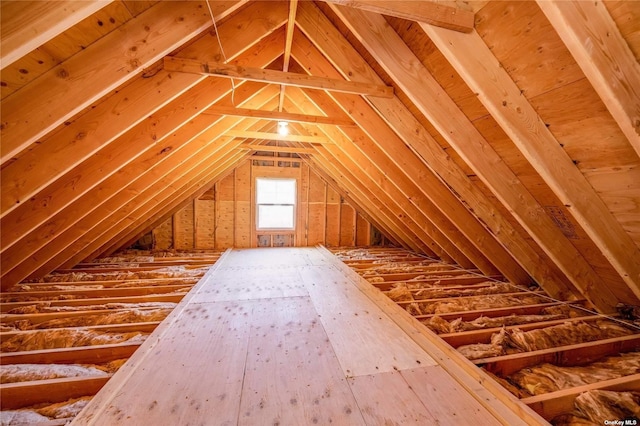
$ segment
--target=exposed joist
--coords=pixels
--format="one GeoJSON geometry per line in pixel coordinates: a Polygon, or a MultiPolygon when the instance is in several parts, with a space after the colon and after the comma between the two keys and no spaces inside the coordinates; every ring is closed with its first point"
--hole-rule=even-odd
{"type": "Polygon", "coordinates": [[[388,98],[393,96],[393,88],[386,86],[354,82],[346,80],[329,79],[301,74],[264,69],[230,65],[214,62],[204,62],[196,60],[166,56],[164,60],[164,69],[173,72],[183,72],[196,74],[277,84],[281,85],[325,90],[362,95],[388,98]]]}
{"type": "Polygon", "coordinates": [[[600,97],[636,152],[640,157],[640,65],[602,1],[551,1],[537,0],[538,5],[549,20],[600,97]]]}
{"type": "Polygon", "coordinates": [[[112,2],[114,0],[93,0],[80,2],[75,0],[53,1],[34,1],[28,2],[17,0],[9,1],[5,0],[0,3],[1,36],[0,41],[0,69],[3,69],[17,60],[78,23],[112,2]]]}
{"type": "MultiPolygon", "coordinates": [[[[476,31],[458,38],[459,34],[422,24],[423,29],[473,91],[525,157],[564,205],[627,284],[627,288],[608,287],[618,300],[636,304],[640,298],[640,250],[592,186],[567,154],[532,106],[476,31]]],[[[617,85],[627,87],[632,91],[626,96],[634,97],[634,114],[640,114],[640,65],[636,64],[638,87],[628,86],[632,80],[617,85]]],[[[586,291],[601,293],[601,289],[586,287],[586,291]]],[[[560,2],[569,6],[575,2],[560,2]]],[[[599,6],[605,12],[604,5],[599,6]]]]}
{"type": "Polygon", "coordinates": [[[318,136],[300,135],[291,134],[285,135],[281,135],[277,133],[250,131],[231,130],[226,132],[226,136],[238,138],[264,140],[272,141],[295,142],[299,142],[315,144],[324,144],[331,143],[327,138],[318,136]]]}
{"type": "Polygon", "coordinates": [[[316,150],[311,148],[290,147],[276,146],[263,145],[253,144],[249,144],[247,145],[242,145],[242,148],[258,152],[273,152],[288,153],[301,154],[312,155],[316,153],[316,150]]]}
{"type": "MultiPolygon", "coordinates": [[[[539,254],[511,223],[475,185],[453,159],[427,131],[399,99],[369,98],[370,102],[384,119],[411,149],[419,155],[426,167],[430,168],[458,197],[462,199],[491,232],[537,282],[541,283],[552,294],[563,299],[569,299],[577,294],[571,282],[549,261],[541,261],[539,254]]],[[[329,30],[331,23],[317,8],[311,8],[304,2],[299,9],[297,23],[307,36],[312,39],[317,47],[328,54],[339,50],[342,54],[334,56],[333,61],[342,74],[351,74],[354,80],[379,83],[381,79],[349,43],[335,30],[329,30]],[[327,29],[323,35],[314,30],[318,24],[327,29]]],[[[303,44],[304,38],[295,36],[294,40],[302,59],[314,46],[309,42],[303,44]]],[[[311,72],[315,72],[315,64],[311,72]]]]}
{"type": "MultiPolygon", "coordinates": [[[[3,111],[1,136],[2,144],[1,162],[4,163],[72,116],[85,108],[175,49],[211,26],[211,16],[199,2],[160,2],[149,9],[98,40],[3,100],[0,105],[3,111]],[[125,34],[128,41],[121,40],[125,34]]],[[[213,2],[216,18],[221,19],[241,6],[247,0],[234,0],[227,2],[213,2]]]]}
{"type": "MultiPolygon", "coordinates": [[[[283,66],[282,71],[285,72],[289,71],[289,66],[291,54],[291,49],[293,36],[295,25],[295,19],[298,1],[299,0],[289,0],[289,14],[286,28],[285,45],[283,57],[283,66]]],[[[278,111],[281,112],[283,111],[285,91],[285,87],[283,84],[280,89],[280,94],[279,98],[278,111]]]]}
{"type": "Polygon", "coordinates": [[[262,161],[285,162],[295,162],[299,163],[304,161],[304,160],[298,157],[281,157],[262,155],[254,155],[256,154],[249,156],[248,159],[254,161],[262,161]]]}
{"type": "Polygon", "coordinates": [[[332,6],[390,76],[405,92],[416,106],[491,190],[572,282],[592,303],[604,312],[612,312],[618,300],[610,288],[602,285],[602,281],[591,266],[549,217],[543,208],[470,121],[409,48],[381,16],[353,9],[332,6]]]}
{"type": "Polygon", "coordinates": [[[381,14],[429,24],[457,31],[467,33],[473,30],[474,26],[474,13],[470,10],[461,8],[457,2],[451,1],[427,0],[412,0],[408,1],[386,0],[323,0],[325,1],[381,14]]]}
{"type": "Polygon", "coordinates": [[[347,117],[329,117],[316,115],[296,114],[296,113],[272,111],[258,110],[242,108],[237,108],[229,106],[220,106],[214,105],[203,112],[203,114],[224,115],[257,118],[274,121],[284,121],[314,124],[325,124],[343,126],[355,126],[355,123],[347,117]]]}

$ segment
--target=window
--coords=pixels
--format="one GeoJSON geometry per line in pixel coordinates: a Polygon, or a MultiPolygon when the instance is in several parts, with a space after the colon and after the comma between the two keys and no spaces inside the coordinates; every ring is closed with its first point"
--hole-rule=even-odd
{"type": "Polygon", "coordinates": [[[294,229],[296,190],[296,179],[280,179],[258,178],[256,182],[257,218],[257,228],[261,230],[278,229],[294,229]]]}

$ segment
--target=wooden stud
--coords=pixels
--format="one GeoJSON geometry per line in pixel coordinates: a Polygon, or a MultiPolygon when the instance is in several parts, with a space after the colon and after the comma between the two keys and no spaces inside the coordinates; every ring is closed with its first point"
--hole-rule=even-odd
{"type": "Polygon", "coordinates": [[[314,144],[323,144],[330,143],[326,138],[318,136],[300,135],[291,134],[285,135],[281,135],[277,133],[250,131],[230,130],[226,132],[226,136],[247,139],[255,139],[271,141],[298,142],[302,142],[314,144]]]}
{"type": "Polygon", "coordinates": [[[343,126],[355,126],[355,123],[347,117],[329,117],[316,115],[294,114],[296,113],[259,110],[214,105],[208,108],[203,114],[222,115],[228,115],[253,118],[258,118],[275,121],[283,121],[316,124],[327,124],[343,126]]]}

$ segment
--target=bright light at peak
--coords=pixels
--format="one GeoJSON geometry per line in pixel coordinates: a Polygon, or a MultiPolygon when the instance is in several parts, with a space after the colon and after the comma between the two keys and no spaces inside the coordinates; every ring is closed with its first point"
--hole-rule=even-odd
{"type": "Polygon", "coordinates": [[[279,121],[278,124],[278,134],[284,136],[288,135],[289,133],[288,125],[289,123],[285,121],[279,121]]]}

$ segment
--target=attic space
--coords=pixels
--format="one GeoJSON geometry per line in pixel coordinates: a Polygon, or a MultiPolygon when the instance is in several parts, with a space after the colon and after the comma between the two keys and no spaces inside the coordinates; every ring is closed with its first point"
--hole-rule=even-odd
{"type": "Polygon", "coordinates": [[[576,425],[638,420],[640,409],[640,1],[622,0],[82,0],[0,0],[0,424],[62,425],[155,423],[160,424],[426,424],[439,423],[576,425]]]}

